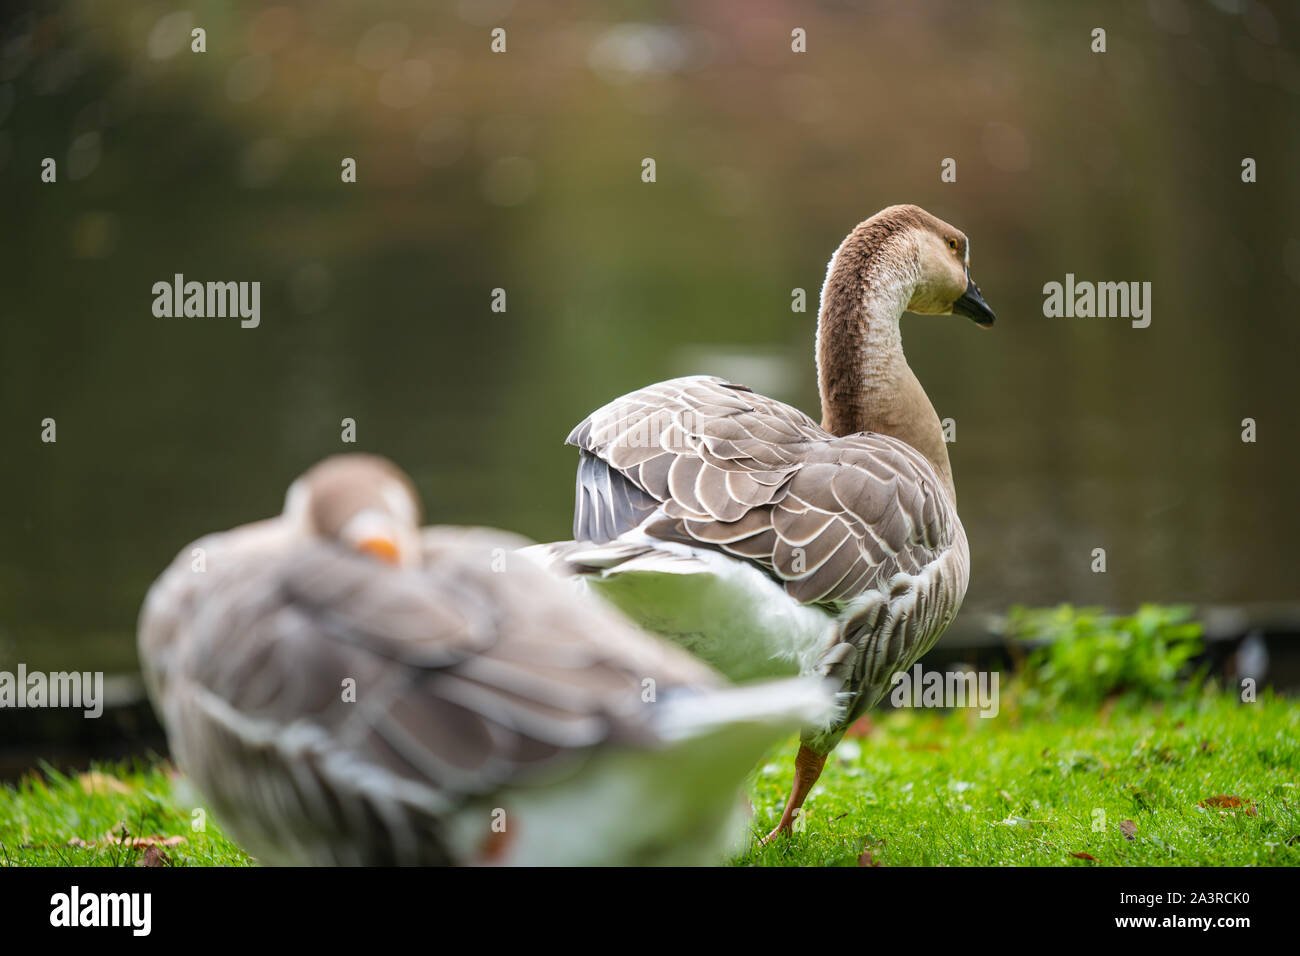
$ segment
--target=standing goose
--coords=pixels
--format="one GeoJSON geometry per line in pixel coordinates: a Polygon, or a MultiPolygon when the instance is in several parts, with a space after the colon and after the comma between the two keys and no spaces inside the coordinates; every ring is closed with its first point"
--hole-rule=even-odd
{"type": "Polygon", "coordinates": [[[685,653],[659,642],[510,553],[521,541],[486,529],[418,529],[419,504],[408,478],[383,458],[350,454],[326,459],[293,484],[282,516],[201,539],[184,550],[151,589],[142,612],[138,639],[146,679],[175,756],[232,835],[264,862],[299,864],[471,863],[564,864],[717,862],[744,821],[737,789],[749,768],[771,742],[830,706],[833,695],[816,681],[788,681],[761,688],[722,689],[714,672],[685,653]]]}
{"type": "Polygon", "coordinates": [[[903,355],[899,326],[901,313],[962,314],[987,328],[995,318],[969,274],[969,242],[963,233],[914,205],[890,206],[857,226],[832,257],[822,292],[816,352],[823,421],[717,377],[694,376],[665,381],[625,395],[591,414],[566,439],[580,449],[573,541],[533,549],[552,570],[576,575],[642,625],[684,646],[734,680],[798,673],[832,677],[845,705],[838,719],[803,730],[791,795],[774,834],[787,831],[849,724],[882,697],[893,673],[907,668],[930,648],[956,615],[967,588],[969,558],[940,421],[903,355]]]}

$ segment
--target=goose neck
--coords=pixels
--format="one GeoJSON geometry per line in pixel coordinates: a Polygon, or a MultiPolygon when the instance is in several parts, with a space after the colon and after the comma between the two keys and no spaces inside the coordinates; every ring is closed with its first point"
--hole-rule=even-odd
{"type": "Polygon", "coordinates": [[[838,436],[867,431],[888,435],[907,443],[928,459],[954,502],[955,498],[948,455],[937,413],[904,357],[899,321],[912,296],[920,276],[915,249],[903,241],[874,247],[854,242],[856,233],[847,238],[832,260],[822,294],[816,353],[824,429],[838,436]]]}

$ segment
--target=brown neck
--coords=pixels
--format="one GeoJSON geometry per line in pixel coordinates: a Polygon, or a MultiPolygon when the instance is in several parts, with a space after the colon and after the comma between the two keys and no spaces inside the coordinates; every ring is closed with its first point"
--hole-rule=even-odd
{"type": "Polygon", "coordinates": [[[904,240],[879,241],[864,224],[846,239],[832,261],[823,290],[818,325],[817,358],[824,429],[838,436],[868,431],[892,436],[910,445],[928,459],[955,504],[955,494],[948,455],[939,420],[926,393],[905,361],[898,322],[909,301],[917,279],[916,257],[904,240]]]}

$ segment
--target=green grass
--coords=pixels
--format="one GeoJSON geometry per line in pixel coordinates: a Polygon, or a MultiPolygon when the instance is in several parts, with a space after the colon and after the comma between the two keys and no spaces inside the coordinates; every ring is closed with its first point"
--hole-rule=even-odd
{"type": "MultiPolygon", "coordinates": [[[[740,865],[856,865],[865,849],[881,865],[1300,865],[1300,704],[1268,695],[1249,705],[1218,695],[1184,703],[1110,708],[1063,707],[1044,717],[1018,711],[1013,695],[1003,694],[1003,714],[989,721],[967,712],[897,711],[875,715],[870,734],[844,740],[808,801],[804,831],[736,858],[740,865]],[[1241,798],[1237,809],[1202,808],[1200,802],[1222,795],[1241,798]],[[1097,863],[1069,856],[1089,853],[1097,863]]],[[[183,836],[186,842],[163,849],[173,865],[247,865],[254,862],[225,838],[211,818],[200,832],[190,827],[197,796],[166,766],[103,766],[97,776],[63,776],[47,768],[0,792],[0,865],[136,865],[147,850],[102,840],[107,831],[134,836],[183,836]],[[73,836],[97,844],[90,847],[68,845],[73,836]]],[[[770,755],[751,786],[757,833],[774,827],[790,781],[795,743],[770,755]]]]}
{"type": "MultiPolygon", "coordinates": [[[[1268,694],[1247,705],[1221,695],[1185,703],[1109,709],[1063,708],[1041,717],[1018,714],[1004,693],[1002,715],[984,720],[972,712],[894,711],[879,716],[869,736],[846,739],[828,759],[825,772],[806,805],[805,831],[742,855],[734,862],[744,865],[856,865],[864,849],[882,866],[1299,865],[1300,849],[1300,705],[1268,694]],[[1201,808],[1200,802],[1223,795],[1241,798],[1241,809],[1201,808]],[[1096,862],[1070,856],[1087,852],[1096,862]]],[[[752,787],[756,830],[767,832],[777,821],[792,777],[794,743],[769,758],[752,787]]]]}
{"type": "Polygon", "coordinates": [[[201,805],[192,788],[165,764],[100,766],[88,773],[66,776],[48,767],[24,777],[17,786],[0,788],[0,866],[123,866],[146,865],[223,866],[255,865],[253,860],[222,834],[211,818],[202,821],[202,829],[194,829],[193,809],[201,805]],[[134,838],[177,837],[185,838],[182,843],[160,847],[165,864],[148,847],[132,844],[134,838]],[[70,845],[75,837],[91,846],[70,845]]]}

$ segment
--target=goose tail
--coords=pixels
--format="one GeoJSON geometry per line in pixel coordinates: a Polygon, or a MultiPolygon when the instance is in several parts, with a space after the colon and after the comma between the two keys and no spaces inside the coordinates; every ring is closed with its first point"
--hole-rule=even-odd
{"type": "Polygon", "coordinates": [[[573,540],[552,542],[524,547],[518,551],[557,577],[593,577],[606,578],[635,573],[683,575],[709,573],[711,566],[696,556],[694,549],[688,546],[652,541],[634,532],[612,541],[601,543],[573,540]]]}
{"type": "Polygon", "coordinates": [[[805,727],[826,725],[834,720],[840,707],[834,688],[830,682],[818,677],[799,677],[703,691],[678,691],[667,697],[655,721],[656,730],[664,741],[674,742],[720,736],[754,737],[769,742],[781,734],[805,727]]]}

